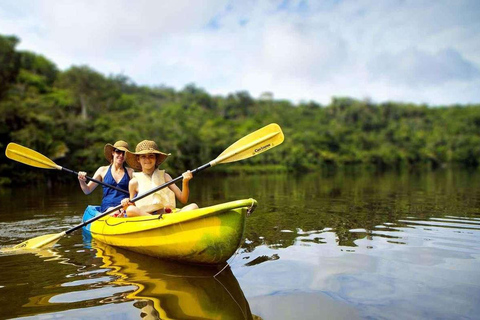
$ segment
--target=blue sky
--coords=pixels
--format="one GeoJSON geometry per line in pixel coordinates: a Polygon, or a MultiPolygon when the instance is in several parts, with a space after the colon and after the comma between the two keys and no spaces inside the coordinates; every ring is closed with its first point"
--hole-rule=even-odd
{"type": "Polygon", "coordinates": [[[360,99],[369,98],[375,102],[396,101],[438,105],[480,103],[480,1],[365,0],[349,1],[272,1],[231,1],[213,0],[189,1],[63,0],[0,0],[0,34],[16,35],[21,41],[17,48],[42,54],[54,62],[62,71],[73,65],[86,65],[106,75],[123,74],[139,85],[163,85],[180,89],[191,82],[211,93],[223,95],[245,89],[255,98],[263,92],[273,92],[275,99],[286,99],[295,102],[312,100],[327,105],[333,96],[346,96],[360,99]]]}

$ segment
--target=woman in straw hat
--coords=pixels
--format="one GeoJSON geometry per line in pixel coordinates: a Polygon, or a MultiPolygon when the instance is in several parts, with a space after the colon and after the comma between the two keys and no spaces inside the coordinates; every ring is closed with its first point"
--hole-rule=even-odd
{"type": "MultiPolygon", "coordinates": [[[[104,148],[104,153],[106,158],[110,163],[111,165],[99,167],[96,171],[93,177],[95,179],[125,190],[128,191],[128,185],[133,175],[133,169],[125,167],[125,152],[128,151],[128,143],[119,139],[114,145],[106,144],[104,148]]],[[[101,206],[101,211],[104,212],[112,207],[118,206],[123,198],[125,197],[125,194],[109,187],[103,186],[103,196],[101,206]]],[[[84,193],[88,195],[96,188],[98,184],[92,181],[86,182],[86,172],[80,171],[78,174],[78,178],[80,186],[84,193]]]]}
{"type": "MultiPolygon", "coordinates": [[[[154,141],[144,140],[137,145],[134,153],[127,150],[126,157],[127,164],[136,170],[132,179],[129,184],[130,200],[138,194],[142,194],[166,182],[172,180],[171,176],[163,170],[156,168],[170,155],[160,151],[157,145],[154,141]]],[[[137,216],[168,213],[176,207],[175,198],[184,204],[188,201],[189,195],[189,180],[193,178],[192,172],[188,171],[182,174],[183,178],[182,190],[174,184],[169,185],[168,188],[164,188],[148,196],[137,201],[133,205],[128,198],[123,199],[121,203],[126,208],[126,216],[137,216]]],[[[197,209],[198,207],[194,202],[182,208],[182,211],[197,209]]]]}

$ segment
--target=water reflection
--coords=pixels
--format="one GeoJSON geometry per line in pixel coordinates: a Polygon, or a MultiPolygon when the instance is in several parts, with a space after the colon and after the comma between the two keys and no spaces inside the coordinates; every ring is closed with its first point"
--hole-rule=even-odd
{"type": "Polygon", "coordinates": [[[350,244],[341,241],[335,229],[329,228],[321,230],[304,231],[299,228],[292,232],[285,232],[286,236],[294,239],[292,245],[283,247],[266,241],[252,250],[243,250],[232,263],[232,267],[245,289],[245,293],[251,302],[252,311],[264,317],[276,315],[279,308],[270,305],[281,305],[282,310],[289,311],[296,305],[302,305],[303,319],[319,319],[308,315],[321,314],[324,319],[326,307],[335,310],[331,318],[351,319],[357,316],[368,318],[472,318],[480,309],[476,302],[480,294],[478,267],[480,235],[480,222],[478,218],[448,216],[444,218],[434,217],[427,219],[411,216],[389,223],[379,224],[370,230],[363,228],[349,229],[354,241],[350,244]],[[351,314],[342,314],[352,306],[356,306],[351,314]],[[314,297],[317,303],[307,303],[308,299],[314,297]],[[254,273],[244,266],[255,266],[254,273]],[[341,305],[341,301],[347,301],[349,306],[341,305]]]}
{"type": "Polygon", "coordinates": [[[223,269],[216,267],[193,266],[164,261],[115,248],[97,242],[92,245],[97,252],[97,256],[101,258],[103,262],[102,268],[110,269],[105,273],[115,279],[110,284],[135,287],[134,291],[123,294],[123,300],[135,300],[134,306],[139,309],[140,318],[150,319],[252,319],[249,305],[238,283],[229,267],[223,269]]]}
{"type": "Polygon", "coordinates": [[[66,247],[59,245],[51,249],[35,251],[35,254],[16,254],[0,256],[3,268],[0,281],[1,303],[0,318],[27,316],[32,309],[36,315],[44,314],[44,317],[75,318],[103,318],[102,314],[108,312],[116,317],[151,319],[261,319],[252,315],[249,305],[237,280],[228,266],[220,267],[191,266],[157,259],[94,242],[86,247],[73,244],[66,247]],[[10,302],[9,297],[17,297],[10,302]]]}
{"type": "MultiPolygon", "coordinates": [[[[297,244],[297,238],[304,232],[314,232],[319,233],[323,230],[333,230],[340,246],[356,247],[356,241],[365,237],[370,237],[384,228],[395,234],[394,227],[405,227],[407,220],[427,221],[433,225],[435,219],[442,219],[451,216],[457,221],[462,215],[466,217],[465,221],[478,215],[478,208],[480,204],[480,195],[475,188],[480,182],[480,175],[462,171],[439,171],[434,173],[413,174],[402,174],[390,172],[377,175],[353,173],[354,174],[341,173],[330,176],[323,176],[319,174],[312,174],[285,179],[280,176],[270,176],[265,179],[254,177],[239,185],[245,188],[245,193],[262,194],[256,197],[259,203],[258,212],[249,218],[246,228],[246,236],[249,241],[242,246],[246,250],[253,251],[257,246],[264,245],[286,248],[297,244]]],[[[320,238],[305,241],[325,242],[320,238]]],[[[402,243],[402,239],[390,239],[402,243]]]]}
{"type": "Polygon", "coordinates": [[[31,251],[27,254],[0,254],[1,271],[0,276],[0,318],[11,318],[36,314],[46,314],[81,307],[83,302],[64,303],[58,304],[53,302],[51,298],[70,292],[71,288],[62,287],[62,283],[86,269],[85,263],[91,261],[91,254],[81,246],[74,244],[77,240],[66,236],[63,243],[51,249],[31,251]]]}
{"type": "MultiPolygon", "coordinates": [[[[249,311],[266,319],[350,319],[354,318],[407,319],[437,318],[446,319],[476,319],[480,313],[480,217],[480,172],[446,171],[421,174],[403,174],[387,173],[380,175],[340,174],[326,177],[315,173],[302,176],[280,175],[204,176],[191,186],[191,196],[202,206],[255,196],[260,206],[247,220],[246,240],[231,262],[234,290],[222,281],[222,287],[215,278],[177,277],[177,267],[167,268],[159,261],[124,251],[107,252],[100,247],[84,248],[79,231],[61,239],[49,256],[22,255],[0,256],[0,318],[11,318],[31,315],[40,318],[112,318],[137,319],[142,316],[169,317],[236,317],[250,316],[249,311]],[[185,304],[192,304],[195,308],[189,313],[185,304]],[[240,290],[235,300],[229,293],[240,290]]],[[[18,243],[34,236],[59,232],[79,223],[86,205],[100,202],[101,192],[85,198],[77,183],[70,190],[64,186],[51,191],[23,189],[0,192],[0,246],[18,243]]]]}

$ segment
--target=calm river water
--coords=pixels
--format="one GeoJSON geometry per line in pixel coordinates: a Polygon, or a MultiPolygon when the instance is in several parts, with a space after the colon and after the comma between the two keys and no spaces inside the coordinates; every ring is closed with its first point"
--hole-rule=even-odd
{"type": "MultiPolygon", "coordinates": [[[[480,312],[480,172],[441,170],[430,173],[336,174],[325,176],[310,174],[302,176],[275,175],[216,176],[211,173],[203,173],[191,181],[191,200],[203,206],[252,197],[258,200],[259,206],[247,221],[244,243],[226,269],[186,266],[147,257],[96,243],[84,242],[80,230],[62,238],[53,249],[33,253],[12,255],[0,254],[0,318],[50,319],[55,318],[86,319],[395,319],[479,319],[480,312]]],[[[39,235],[61,232],[80,223],[83,211],[87,204],[100,203],[101,189],[86,197],[73,180],[69,185],[51,187],[2,188],[0,192],[0,247],[6,247],[39,235]]]]}

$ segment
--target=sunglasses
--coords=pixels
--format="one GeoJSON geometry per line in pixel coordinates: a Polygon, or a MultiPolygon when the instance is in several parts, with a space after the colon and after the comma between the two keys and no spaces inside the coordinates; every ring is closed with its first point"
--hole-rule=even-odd
{"type": "Polygon", "coordinates": [[[117,154],[125,154],[125,151],[119,150],[120,149],[116,149],[113,151],[117,154]]]}

